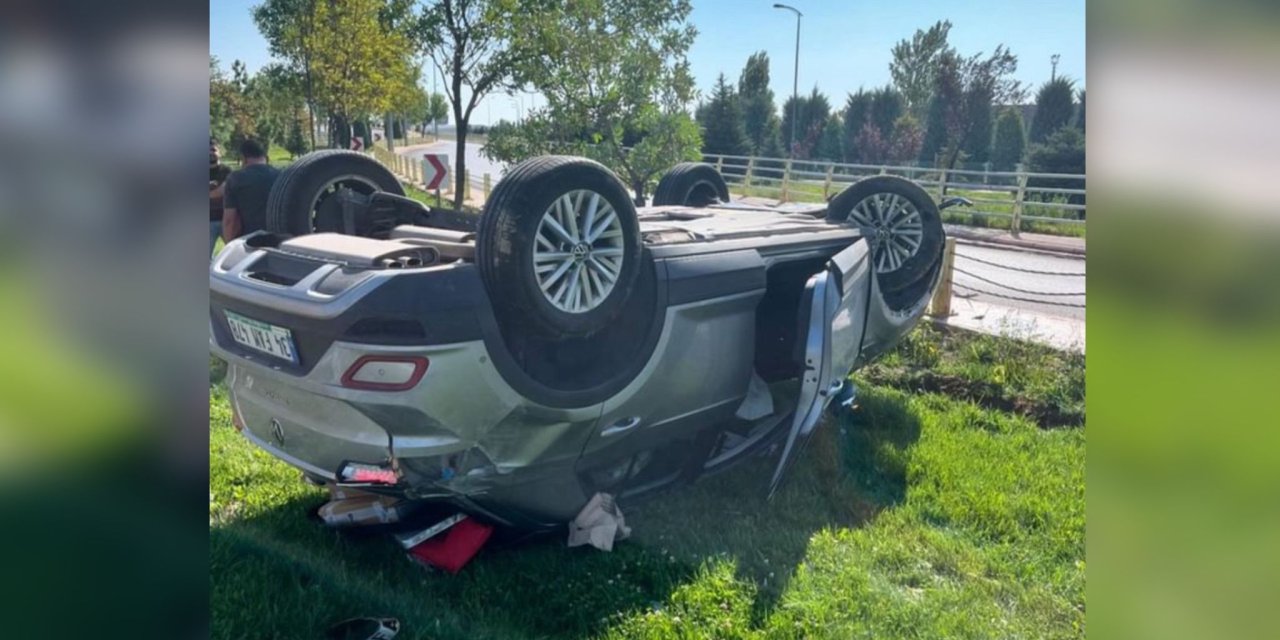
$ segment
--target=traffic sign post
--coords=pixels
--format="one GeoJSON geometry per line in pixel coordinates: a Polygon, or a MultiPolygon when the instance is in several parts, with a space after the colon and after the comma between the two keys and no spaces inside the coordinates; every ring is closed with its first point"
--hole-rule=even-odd
{"type": "Polygon", "coordinates": [[[439,206],[441,187],[447,183],[448,171],[448,154],[424,154],[422,162],[422,172],[424,188],[428,191],[435,190],[438,204],[439,206]]]}

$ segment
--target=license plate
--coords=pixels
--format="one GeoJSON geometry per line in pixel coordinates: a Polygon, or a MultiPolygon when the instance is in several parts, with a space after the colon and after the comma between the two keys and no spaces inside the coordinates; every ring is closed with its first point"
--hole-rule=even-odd
{"type": "Polygon", "coordinates": [[[240,344],[260,352],[298,364],[298,360],[291,333],[289,329],[244,317],[231,312],[225,313],[233,339],[240,344]]]}

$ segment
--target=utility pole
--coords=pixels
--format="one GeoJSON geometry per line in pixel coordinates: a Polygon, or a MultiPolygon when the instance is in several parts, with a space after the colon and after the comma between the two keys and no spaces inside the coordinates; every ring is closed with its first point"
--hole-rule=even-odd
{"type": "Polygon", "coordinates": [[[789,156],[794,158],[795,154],[795,146],[797,142],[798,108],[799,108],[798,93],[798,63],[800,36],[800,30],[802,13],[797,9],[793,7],[778,3],[774,3],[773,8],[789,10],[796,14],[796,41],[795,60],[793,78],[793,97],[792,122],[789,146],[789,156]]]}
{"type": "Polygon", "coordinates": [[[1051,57],[1051,81],[1056,80],[1056,68],[1060,59],[1060,54],[1052,54],[1051,57]]]}
{"type": "MultiPolygon", "coordinates": [[[[439,124],[437,115],[432,112],[433,130],[433,136],[435,141],[439,142],[439,124]]],[[[432,101],[437,92],[437,80],[439,73],[438,67],[433,62],[433,76],[432,101]]],[[[432,102],[429,99],[429,104],[432,102]]]]}

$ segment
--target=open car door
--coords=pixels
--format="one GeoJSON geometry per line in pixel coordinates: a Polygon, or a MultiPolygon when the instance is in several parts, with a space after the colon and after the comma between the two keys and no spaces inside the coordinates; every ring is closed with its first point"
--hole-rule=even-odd
{"type": "Polygon", "coordinates": [[[770,498],[776,492],[789,467],[812,435],[823,412],[829,403],[842,389],[860,353],[874,274],[867,241],[860,240],[829,260],[825,269],[812,276],[807,282],[801,299],[800,326],[797,342],[803,368],[798,402],[791,427],[769,489],[770,498]]]}

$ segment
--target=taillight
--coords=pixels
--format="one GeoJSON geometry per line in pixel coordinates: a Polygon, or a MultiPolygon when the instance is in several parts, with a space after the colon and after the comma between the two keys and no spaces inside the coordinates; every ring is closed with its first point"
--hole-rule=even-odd
{"type": "Polygon", "coordinates": [[[342,386],[357,389],[387,391],[400,391],[412,388],[419,382],[427,370],[429,362],[426,357],[381,355],[365,355],[356,360],[348,369],[341,379],[342,386]]]}
{"type": "Polygon", "coordinates": [[[399,478],[395,470],[381,466],[359,463],[346,463],[340,471],[340,477],[342,481],[356,483],[387,484],[396,484],[399,478]]]}

